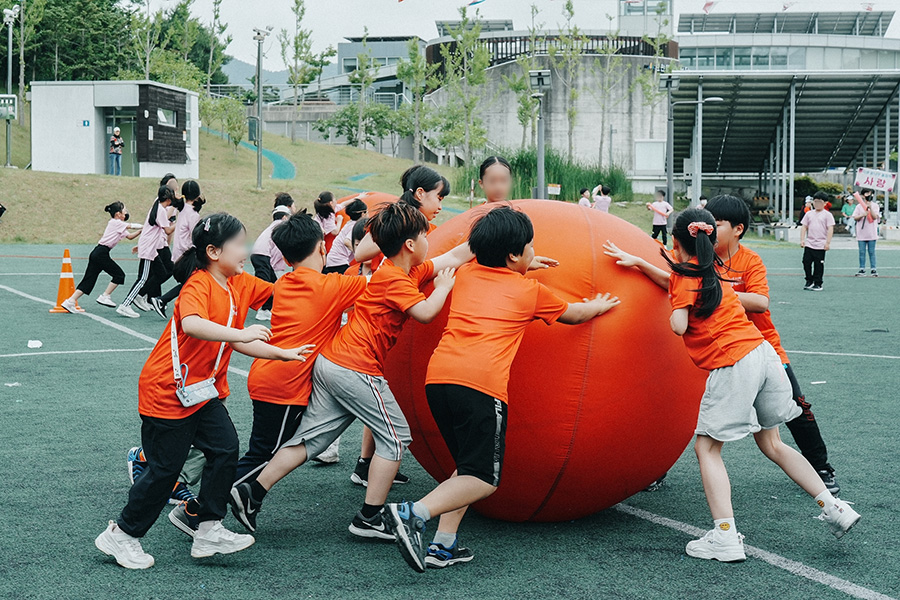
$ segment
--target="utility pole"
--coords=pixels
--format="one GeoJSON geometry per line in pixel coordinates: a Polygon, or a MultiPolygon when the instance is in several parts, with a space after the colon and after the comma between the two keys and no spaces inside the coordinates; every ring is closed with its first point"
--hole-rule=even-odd
{"type": "Polygon", "coordinates": [[[262,66],[263,48],[263,43],[272,30],[273,26],[268,26],[265,30],[254,28],[255,35],[253,39],[258,42],[258,50],[256,76],[257,100],[257,122],[256,133],[257,155],[257,190],[262,190],[262,151],[263,147],[262,140],[263,121],[262,110],[263,97],[262,90],[262,76],[263,70],[262,66]]]}

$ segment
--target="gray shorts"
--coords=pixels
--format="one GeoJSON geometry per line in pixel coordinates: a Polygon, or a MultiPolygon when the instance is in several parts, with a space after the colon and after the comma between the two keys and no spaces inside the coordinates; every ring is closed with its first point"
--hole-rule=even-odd
{"type": "Polygon", "coordinates": [[[385,379],[344,368],[319,355],[314,365],[310,401],[295,435],[282,446],[305,445],[310,460],[322,453],[357,418],[371,429],[375,441],[376,453],[379,457],[392,461],[400,461],[404,451],[412,441],[409,426],[385,379]]]}
{"type": "Polygon", "coordinates": [[[772,346],[768,342],[764,342],[732,366],[715,369],[709,373],[701,405],[695,434],[708,436],[720,442],[734,441],[758,432],[762,429],[770,429],[795,418],[803,412],[792,397],[792,389],[783,364],[772,346]]]}

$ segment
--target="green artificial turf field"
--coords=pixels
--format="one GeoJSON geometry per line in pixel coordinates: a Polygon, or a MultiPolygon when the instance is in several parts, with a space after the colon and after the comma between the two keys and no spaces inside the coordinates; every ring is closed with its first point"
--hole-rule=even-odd
{"type": "MultiPolygon", "coordinates": [[[[145,572],[126,571],[95,549],[92,541],[123,506],[128,487],[124,454],[140,441],[136,391],[138,373],[165,324],[150,312],[130,321],[86,298],[83,306],[99,319],[47,312],[56,296],[62,246],[0,245],[0,434],[0,597],[7,598],[552,598],[880,598],[900,596],[900,561],[896,430],[900,419],[900,352],[898,348],[900,252],[896,247],[879,247],[879,278],[855,279],[856,250],[832,250],[828,255],[824,293],[803,292],[799,248],[755,243],[770,270],[773,313],[805,393],[812,403],[846,500],[854,502],[864,520],[840,542],[817,520],[814,502],[757,451],[750,438],[726,446],[725,458],[732,480],[737,522],[747,544],[772,554],[754,553],[745,563],[728,565],[691,559],[684,554],[685,525],[708,529],[710,521],[692,448],[687,448],[660,491],[635,495],[620,510],[612,509],[578,521],[548,524],[511,524],[468,515],[461,531],[461,541],[477,553],[473,563],[418,576],[406,566],[394,545],[356,540],[346,529],[364,493],[348,481],[361,439],[358,423],[343,438],[340,465],[303,467],[277,486],[265,501],[255,547],[234,555],[194,561],[189,555],[190,540],[162,518],[144,539],[144,548],[156,557],[156,566],[145,572]],[[28,349],[27,340],[42,340],[41,349],[28,349]]],[[[245,449],[252,410],[241,373],[231,373],[229,408],[245,449]]],[[[402,467],[413,482],[392,492],[391,499],[416,499],[435,484],[410,455],[402,467]]],[[[136,264],[123,246],[114,252],[132,283],[136,264]]],[[[72,246],[76,282],[91,246],[72,246]]],[[[236,354],[231,366],[246,371],[250,360],[236,354]]],[[[229,514],[225,526],[243,531],[229,514]]],[[[98,290],[109,280],[101,275],[98,290]]]]}

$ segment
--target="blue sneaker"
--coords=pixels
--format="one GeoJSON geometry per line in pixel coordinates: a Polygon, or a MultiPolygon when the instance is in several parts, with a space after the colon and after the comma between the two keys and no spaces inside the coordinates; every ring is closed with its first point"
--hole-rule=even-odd
{"type": "Polygon", "coordinates": [[[196,533],[200,523],[198,515],[187,512],[187,503],[180,503],[169,513],[168,518],[171,523],[182,532],[193,538],[196,533]]]}
{"type": "Polygon", "coordinates": [[[394,534],[402,556],[410,567],[417,572],[425,573],[425,560],[424,537],[426,522],[414,512],[412,502],[404,502],[399,504],[393,503],[385,504],[385,521],[389,528],[394,534]]]}
{"type": "Polygon", "coordinates": [[[196,495],[191,492],[187,485],[181,482],[178,482],[173,489],[168,502],[169,504],[173,505],[181,503],[186,503],[192,500],[197,500],[196,495]]]}
{"type": "Polygon", "coordinates": [[[147,464],[142,447],[132,447],[127,454],[127,461],[128,473],[131,484],[133,485],[143,472],[147,464]]]}
{"type": "Polygon", "coordinates": [[[432,568],[443,568],[457,564],[471,561],[474,557],[474,553],[470,550],[459,545],[458,541],[449,549],[440,544],[433,542],[429,545],[425,561],[426,566],[432,568]]]}

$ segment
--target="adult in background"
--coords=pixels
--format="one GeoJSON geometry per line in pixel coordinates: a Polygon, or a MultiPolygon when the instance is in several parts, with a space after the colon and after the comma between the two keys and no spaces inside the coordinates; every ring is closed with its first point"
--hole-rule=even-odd
{"type": "Polygon", "coordinates": [[[109,158],[109,174],[117,176],[121,175],[121,161],[123,149],[125,144],[123,139],[121,136],[121,131],[119,127],[114,127],[113,134],[110,139],[109,158]]]}

